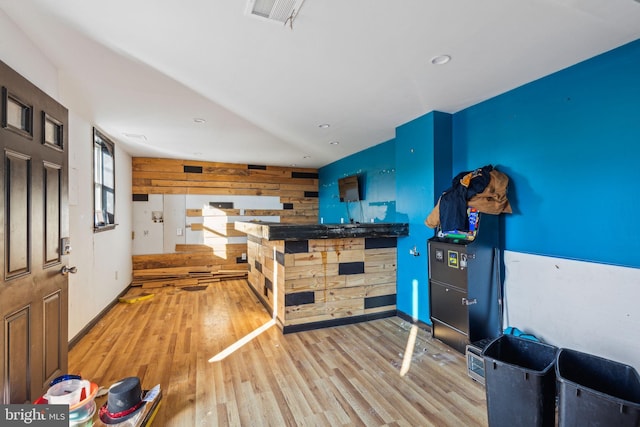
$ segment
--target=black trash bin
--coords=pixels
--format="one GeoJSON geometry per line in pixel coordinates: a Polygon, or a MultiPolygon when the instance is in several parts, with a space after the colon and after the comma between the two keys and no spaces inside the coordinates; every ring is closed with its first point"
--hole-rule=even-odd
{"type": "Polygon", "coordinates": [[[558,419],[559,427],[580,426],[598,426],[635,427],[640,426],[640,377],[638,373],[633,367],[597,356],[569,349],[561,349],[557,356],[556,367],[556,372],[558,380],[558,394],[559,398],[558,419]]]}
{"type": "Polygon", "coordinates": [[[489,427],[555,426],[555,414],[556,380],[554,367],[558,350],[556,347],[536,341],[509,335],[502,335],[491,342],[482,353],[485,363],[485,382],[489,427]]]}

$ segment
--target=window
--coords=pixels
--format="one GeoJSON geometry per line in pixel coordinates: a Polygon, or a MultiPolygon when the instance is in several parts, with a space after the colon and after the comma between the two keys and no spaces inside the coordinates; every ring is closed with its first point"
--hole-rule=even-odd
{"type": "Polygon", "coordinates": [[[23,102],[17,97],[9,93],[6,87],[2,87],[2,104],[3,108],[2,123],[3,127],[29,138],[32,138],[33,132],[33,108],[29,105],[23,102]]]}
{"type": "Polygon", "coordinates": [[[60,150],[63,148],[63,124],[51,116],[44,112],[42,113],[43,119],[43,130],[42,134],[43,138],[42,143],[46,145],[55,149],[60,150]]]}
{"type": "Polygon", "coordinates": [[[100,231],[115,228],[115,181],[114,158],[114,144],[101,132],[94,128],[94,147],[93,151],[94,183],[94,231],[100,231]]]}

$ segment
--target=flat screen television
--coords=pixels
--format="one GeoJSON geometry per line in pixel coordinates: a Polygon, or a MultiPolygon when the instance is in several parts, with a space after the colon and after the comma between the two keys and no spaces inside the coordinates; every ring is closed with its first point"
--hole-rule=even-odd
{"type": "Polygon", "coordinates": [[[358,175],[353,175],[338,179],[339,196],[341,202],[349,202],[358,201],[362,200],[361,188],[360,188],[358,175]]]}

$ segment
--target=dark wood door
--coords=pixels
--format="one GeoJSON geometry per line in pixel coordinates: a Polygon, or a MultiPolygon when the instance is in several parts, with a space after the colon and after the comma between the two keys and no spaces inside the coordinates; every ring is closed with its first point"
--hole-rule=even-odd
{"type": "Polygon", "coordinates": [[[0,187],[3,191],[0,203],[0,249],[3,255],[0,261],[2,268],[0,286],[0,317],[2,324],[0,331],[0,403],[19,403],[32,402],[45,392],[51,379],[65,372],[67,368],[68,301],[68,279],[61,272],[67,261],[65,249],[68,238],[67,178],[67,135],[68,113],[65,108],[6,65],[0,61],[0,85],[2,89],[0,140],[2,159],[0,171],[0,187]]]}

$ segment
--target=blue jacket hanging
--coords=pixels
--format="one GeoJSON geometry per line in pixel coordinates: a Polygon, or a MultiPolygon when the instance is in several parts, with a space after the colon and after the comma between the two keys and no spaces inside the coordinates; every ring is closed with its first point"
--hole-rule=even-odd
{"type": "Polygon", "coordinates": [[[452,187],[446,190],[442,195],[440,199],[440,223],[443,231],[468,231],[467,201],[475,195],[482,192],[489,183],[491,178],[490,173],[493,169],[493,165],[488,165],[473,171],[461,172],[452,180],[452,187]]]}

